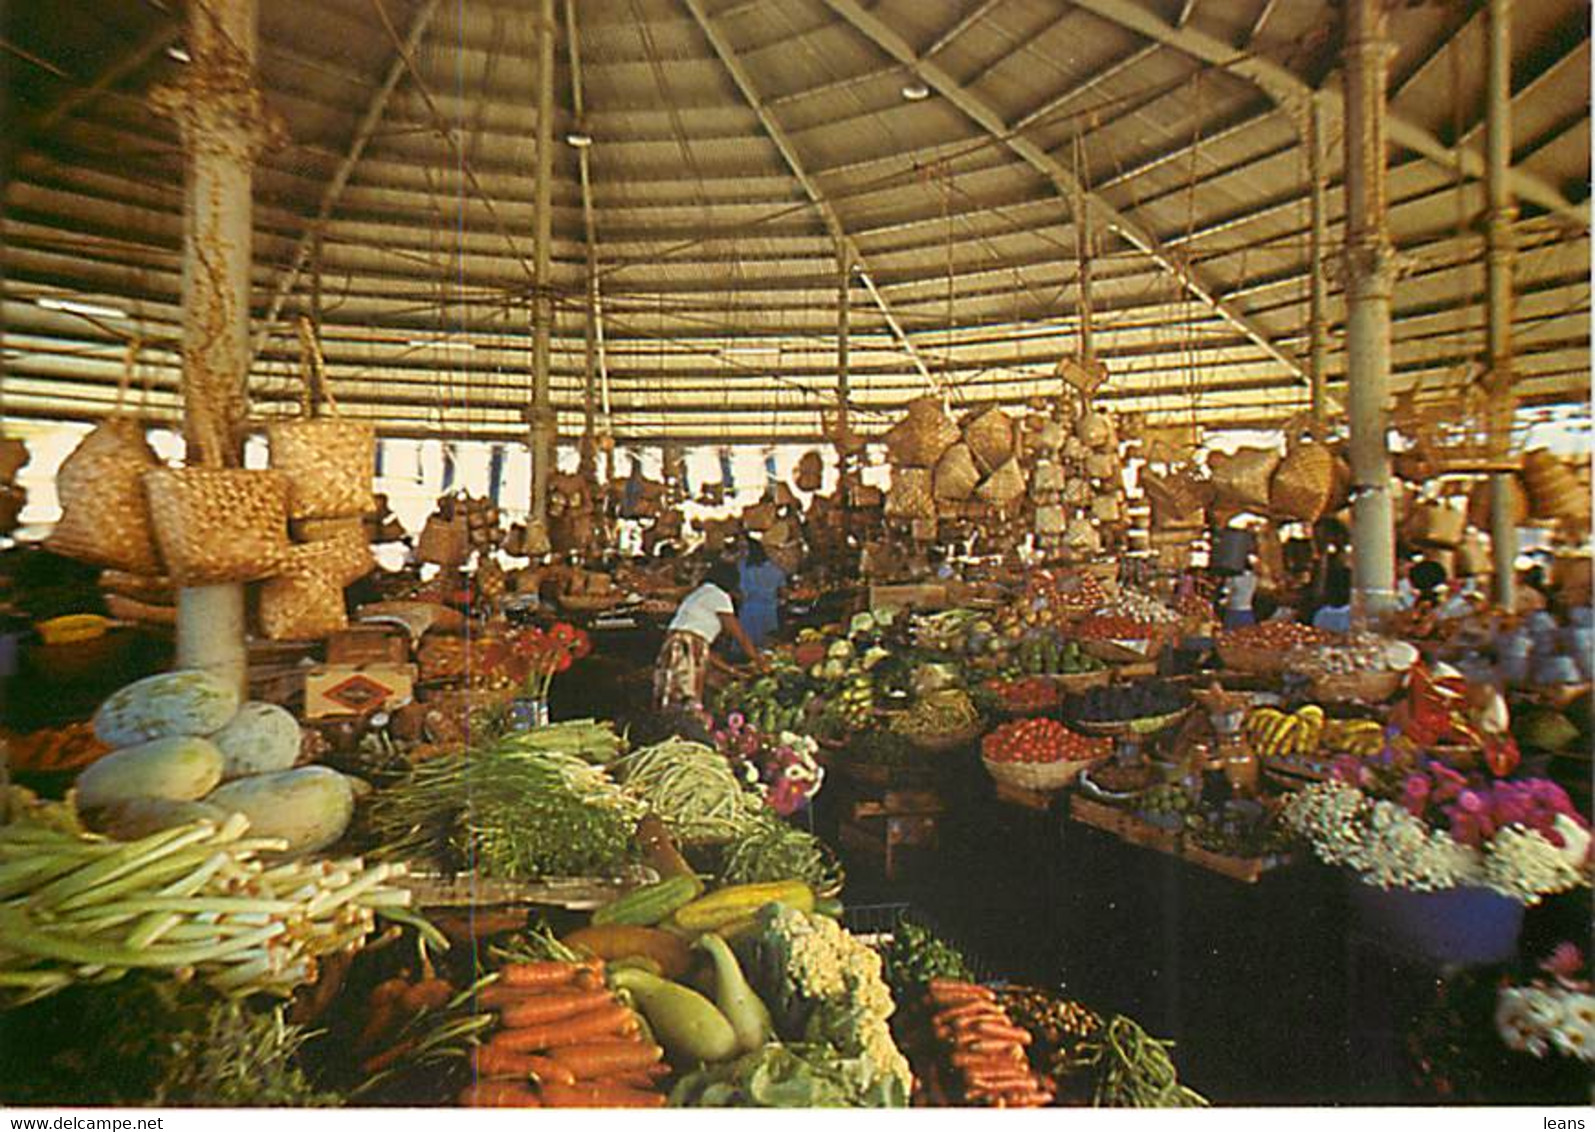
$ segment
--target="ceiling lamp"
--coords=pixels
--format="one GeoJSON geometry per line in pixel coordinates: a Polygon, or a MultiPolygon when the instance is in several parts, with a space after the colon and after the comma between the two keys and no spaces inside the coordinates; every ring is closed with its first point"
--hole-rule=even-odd
{"type": "Polygon", "coordinates": [[[582,149],[592,146],[593,138],[584,131],[573,130],[565,135],[565,142],[574,148],[582,149]]]}
{"type": "Polygon", "coordinates": [[[127,312],[121,309],[99,304],[49,297],[41,297],[35,300],[37,306],[45,309],[93,317],[110,318],[128,318],[127,312]]]}
{"type": "Polygon", "coordinates": [[[166,49],[166,55],[176,62],[186,64],[192,62],[192,57],[183,45],[179,44],[173,44],[166,49]]]}
{"type": "Polygon", "coordinates": [[[916,79],[905,84],[901,89],[901,94],[904,99],[911,102],[923,101],[931,95],[931,89],[922,81],[916,79]]]}

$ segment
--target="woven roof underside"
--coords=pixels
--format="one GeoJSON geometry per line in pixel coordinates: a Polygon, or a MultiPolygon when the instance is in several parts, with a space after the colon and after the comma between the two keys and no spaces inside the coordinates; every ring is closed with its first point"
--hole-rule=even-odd
{"type": "MultiPolygon", "coordinates": [[[[1018,402],[1055,391],[1058,358],[1078,350],[1080,295],[1072,177],[1086,183],[1097,241],[1092,298],[1097,349],[1113,374],[1102,395],[1156,419],[1274,423],[1306,405],[1309,183],[1302,107],[1280,91],[1325,92],[1330,263],[1343,240],[1339,5],[1310,0],[582,0],[560,5],[555,79],[553,392],[564,436],[581,430],[588,262],[578,151],[562,140],[575,126],[571,35],[579,57],[608,388],[619,438],[761,441],[815,436],[836,388],[840,248],[859,259],[850,290],[852,399],[867,432],[935,383],[957,403],[1018,402]],[[933,88],[920,102],[901,93],[914,80],[933,88]]],[[[290,270],[364,118],[378,104],[377,125],[320,231],[319,273],[327,370],[344,413],[374,418],[389,435],[522,437],[529,386],[537,48],[531,0],[275,0],[260,4],[259,82],[289,141],[263,155],[255,172],[253,310],[263,342],[250,376],[257,414],[291,413],[300,395],[293,317],[309,309],[315,269],[290,270]],[[400,45],[417,20],[425,23],[413,53],[400,45]],[[471,349],[414,345],[438,337],[471,349]]],[[[176,416],[183,173],[177,130],[149,108],[149,90],[181,74],[182,10],[177,0],[101,0],[93,4],[9,4],[4,17],[7,184],[3,251],[4,412],[25,417],[94,418],[115,405],[126,337],[143,339],[138,394],[157,415],[176,416]],[[103,303],[129,316],[94,320],[38,306],[48,295],[103,303]]],[[[1484,346],[1482,184],[1458,172],[1456,153],[1484,153],[1484,2],[1397,5],[1392,14],[1390,228],[1403,265],[1395,296],[1393,384],[1438,393],[1477,380],[1484,346]]],[[[1515,320],[1518,390],[1525,402],[1589,399],[1590,6],[1583,0],[1538,0],[1513,6],[1514,159],[1520,200],[1515,320]]],[[[1339,272],[1330,271],[1330,395],[1343,399],[1345,313],[1339,272]]]]}

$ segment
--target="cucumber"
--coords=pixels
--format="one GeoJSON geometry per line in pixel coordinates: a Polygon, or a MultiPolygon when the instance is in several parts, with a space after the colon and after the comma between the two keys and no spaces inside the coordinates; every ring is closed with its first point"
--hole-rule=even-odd
{"type": "Polygon", "coordinates": [[[593,925],[619,924],[651,927],[661,922],[678,909],[693,901],[703,890],[702,882],[695,876],[677,876],[635,889],[595,911],[592,917],[593,925]]]}

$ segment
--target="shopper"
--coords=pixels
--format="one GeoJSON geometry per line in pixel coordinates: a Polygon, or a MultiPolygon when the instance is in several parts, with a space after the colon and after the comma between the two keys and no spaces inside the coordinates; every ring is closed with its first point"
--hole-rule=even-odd
{"type": "Polygon", "coordinates": [[[768,665],[737,619],[735,600],[740,590],[737,567],[731,563],[717,562],[710,568],[703,582],[683,599],[667,629],[654,674],[654,705],[657,711],[701,709],[709,665],[721,663],[713,658],[710,650],[722,632],[727,632],[759,669],[766,669],[768,665]]]}
{"type": "Polygon", "coordinates": [[[1256,555],[1249,555],[1244,572],[1229,577],[1224,585],[1223,628],[1228,631],[1255,624],[1256,620],[1253,604],[1258,584],[1258,578],[1256,570],[1257,560],[1256,555]]]}
{"type": "Polygon", "coordinates": [[[1311,622],[1313,627],[1330,632],[1350,633],[1352,580],[1350,569],[1343,564],[1333,563],[1328,570],[1325,587],[1324,602],[1313,615],[1311,622]]]}
{"type": "Polygon", "coordinates": [[[749,537],[746,551],[738,568],[741,593],[740,621],[749,638],[756,647],[763,648],[767,638],[779,629],[779,593],[786,580],[785,571],[770,559],[761,541],[749,537]]]}

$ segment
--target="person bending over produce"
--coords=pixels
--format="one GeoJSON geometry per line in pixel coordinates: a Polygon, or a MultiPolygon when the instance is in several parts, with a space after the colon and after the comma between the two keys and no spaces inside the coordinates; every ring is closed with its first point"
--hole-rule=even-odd
{"type": "Polygon", "coordinates": [[[701,709],[709,664],[723,664],[709,652],[722,631],[726,631],[760,670],[768,667],[757,646],[749,639],[736,615],[735,598],[740,592],[738,569],[734,563],[718,562],[711,567],[703,582],[682,601],[667,629],[665,640],[656,664],[654,679],[654,705],[657,711],[701,709]]]}

